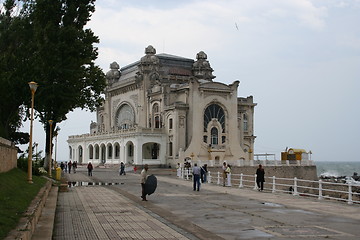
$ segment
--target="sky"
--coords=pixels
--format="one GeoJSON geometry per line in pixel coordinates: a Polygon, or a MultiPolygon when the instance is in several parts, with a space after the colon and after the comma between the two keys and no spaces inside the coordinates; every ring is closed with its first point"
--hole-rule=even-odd
{"type": "MultiPolygon", "coordinates": [[[[155,47],[158,53],[165,53],[195,59],[198,51],[204,51],[207,55],[217,81],[229,84],[237,80],[241,81],[237,92],[239,97],[253,96],[256,103],[254,128],[256,137],[254,153],[268,153],[276,155],[276,159],[280,159],[280,152],[287,148],[301,148],[312,152],[311,159],[315,161],[360,161],[359,154],[355,151],[360,145],[360,10],[360,0],[231,0],[155,0],[149,1],[97,0],[96,9],[88,25],[100,39],[98,46],[99,56],[96,62],[106,73],[114,60],[122,67],[139,60],[144,55],[145,47],[151,45],[155,47]]],[[[96,121],[95,113],[79,110],[67,114],[67,120],[59,124],[60,130],[56,145],[57,159],[67,161],[69,153],[67,142],[67,136],[88,133],[91,121],[96,121]]],[[[39,142],[38,151],[44,150],[45,134],[41,125],[35,121],[33,142],[39,142]]],[[[23,127],[24,131],[28,131],[30,122],[26,122],[23,127]]]]}

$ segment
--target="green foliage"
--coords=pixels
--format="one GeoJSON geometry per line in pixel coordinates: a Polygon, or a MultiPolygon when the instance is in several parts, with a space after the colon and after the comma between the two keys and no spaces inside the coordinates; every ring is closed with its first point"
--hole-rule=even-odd
{"type": "Polygon", "coordinates": [[[0,13],[0,86],[1,84],[0,92],[1,97],[0,106],[0,136],[11,140],[17,143],[24,141],[22,140],[28,141],[26,135],[15,134],[16,130],[22,125],[22,119],[25,115],[25,108],[23,104],[30,102],[24,98],[27,97],[31,97],[26,83],[29,67],[29,60],[27,56],[29,52],[28,44],[25,43],[28,41],[30,31],[29,22],[26,18],[25,12],[21,11],[19,15],[15,15],[17,8],[15,1],[7,0],[4,3],[4,7],[0,13]]]}
{"type": "Polygon", "coordinates": [[[24,213],[41,188],[45,185],[46,179],[37,176],[33,176],[33,184],[29,184],[27,181],[27,173],[19,169],[14,169],[10,171],[5,173],[0,173],[0,213],[0,239],[4,239],[8,233],[10,231],[15,228],[18,223],[19,219],[24,216],[24,213]]]}
{"type": "MultiPolygon", "coordinates": [[[[44,162],[44,158],[41,157],[42,151],[40,151],[37,153],[35,153],[32,151],[34,153],[32,156],[32,174],[35,175],[39,176],[44,175],[47,173],[46,170],[43,169],[44,162]]],[[[29,151],[27,150],[26,149],[25,153],[21,154],[17,160],[17,167],[22,170],[26,172],[28,171],[28,155],[29,151]]],[[[34,144],[33,149],[35,146],[34,144]]]]}
{"type": "Polygon", "coordinates": [[[23,3],[20,14],[14,15],[13,1],[7,0],[8,6],[0,14],[0,80],[2,100],[0,104],[0,137],[17,136],[26,141],[26,136],[19,136],[13,134],[20,125],[23,118],[28,117],[25,113],[31,102],[31,95],[27,83],[31,81],[37,82],[39,86],[35,94],[35,102],[36,116],[40,118],[46,132],[46,153],[49,153],[50,131],[48,120],[54,120],[53,131],[57,124],[66,119],[66,114],[76,108],[83,108],[93,110],[104,100],[101,95],[105,87],[105,77],[103,72],[95,63],[99,50],[93,45],[100,41],[90,29],[85,29],[86,25],[95,9],[95,0],[50,0],[16,1],[23,3]]]}

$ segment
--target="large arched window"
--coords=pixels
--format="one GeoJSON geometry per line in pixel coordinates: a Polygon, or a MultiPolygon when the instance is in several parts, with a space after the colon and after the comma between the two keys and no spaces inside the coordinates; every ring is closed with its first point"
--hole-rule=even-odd
{"type": "Polygon", "coordinates": [[[134,124],[135,121],[135,117],[134,112],[131,106],[127,104],[123,104],[119,109],[117,112],[116,117],[116,126],[120,129],[126,129],[131,128],[134,124]]]}
{"type": "Polygon", "coordinates": [[[205,109],[204,116],[204,132],[207,132],[207,128],[209,123],[212,119],[216,119],[221,125],[223,134],[225,131],[225,116],[224,111],[221,106],[220,106],[217,104],[211,104],[205,109]]]}

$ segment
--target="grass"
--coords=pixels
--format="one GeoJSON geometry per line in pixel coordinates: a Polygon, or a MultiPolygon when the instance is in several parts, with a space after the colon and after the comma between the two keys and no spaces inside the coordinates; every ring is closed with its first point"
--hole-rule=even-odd
{"type": "Polygon", "coordinates": [[[44,186],[47,180],[43,178],[33,175],[33,184],[29,184],[27,181],[27,173],[17,168],[15,168],[8,172],[4,173],[0,173],[0,235],[0,239],[4,239],[10,231],[16,227],[20,218],[24,216],[24,213],[41,188],[44,186]]]}

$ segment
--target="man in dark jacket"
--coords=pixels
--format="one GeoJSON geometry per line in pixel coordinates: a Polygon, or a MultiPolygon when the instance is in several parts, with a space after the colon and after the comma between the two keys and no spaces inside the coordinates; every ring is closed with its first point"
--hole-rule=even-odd
{"type": "Polygon", "coordinates": [[[265,172],[261,164],[259,164],[259,166],[257,170],[256,171],[256,180],[258,188],[259,191],[263,191],[263,187],[265,180],[265,172]]]}

